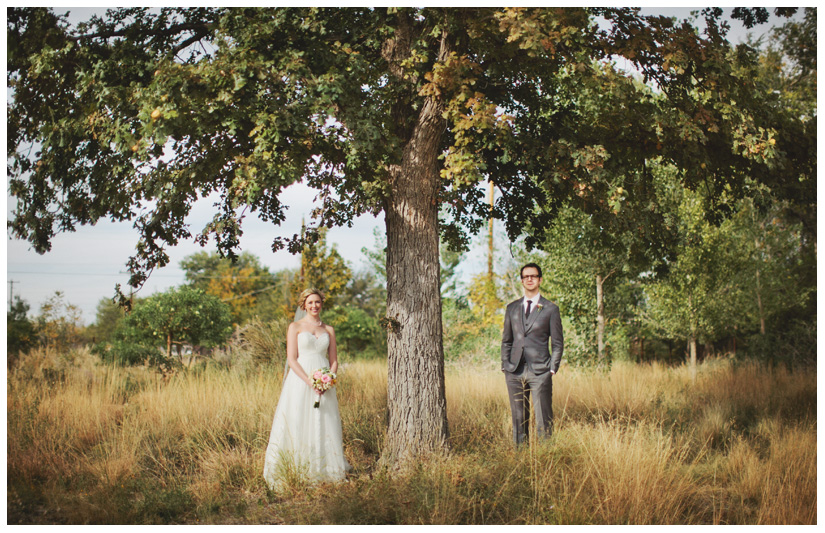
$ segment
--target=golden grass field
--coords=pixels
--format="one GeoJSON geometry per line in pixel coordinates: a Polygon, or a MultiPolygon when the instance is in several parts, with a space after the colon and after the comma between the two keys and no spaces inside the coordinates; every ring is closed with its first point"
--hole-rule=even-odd
{"type": "Polygon", "coordinates": [[[149,369],[103,366],[86,349],[58,355],[41,350],[25,355],[8,373],[8,523],[195,524],[816,524],[816,373],[714,359],[701,365],[694,383],[687,368],[617,363],[608,371],[562,368],[554,383],[555,434],[551,440],[517,451],[512,448],[509,408],[503,377],[494,366],[447,366],[446,385],[451,436],[449,453],[428,458],[405,472],[388,472],[377,465],[386,428],[386,364],[378,361],[348,362],[339,373],[339,394],[346,454],[354,470],[345,483],[310,486],[295,479],[282,494],[269,491],[261,476],[265,448],[280,388],[278,371],[207,368],[181,373],[165,380],[149,369]]]}

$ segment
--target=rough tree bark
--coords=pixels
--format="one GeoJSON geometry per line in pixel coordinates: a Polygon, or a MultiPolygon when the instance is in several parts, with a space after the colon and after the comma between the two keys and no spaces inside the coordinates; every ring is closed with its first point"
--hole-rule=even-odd
{"type": "MultiPolygon", "coordinates": [[[[400,102],[394,111],[394,119],[401,129],[399,137],[405,142],[400,163],[390,167],[390,189],[385,208],[387,239],[388,397],[388,434],[382,458],[383,462],[401,467],[420,455],[446,448],[448,434],[444,379],[440,289],[440,270],[438,244],[438,199],[439,181],[438,150],[444,130],[443,106],[437,97],[430,97],[418,112],[400,102]]],[[[404,75],[399,64],[410,52],[410,21],[402,20],[394,37],[385,47],[385,57],[390,62],[393,75],[399,78],[404,75]]],[[[448,53],[446,35],[441,40],[439,59],[445,59],[448,53]]]]}

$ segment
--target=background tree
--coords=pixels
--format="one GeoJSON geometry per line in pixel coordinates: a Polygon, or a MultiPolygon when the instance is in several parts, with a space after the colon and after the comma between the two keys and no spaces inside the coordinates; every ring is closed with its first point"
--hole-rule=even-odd
{"type": "Polygon", "coordinates": [[[352,274],[351,270],[334,245],[328,249],[326,241],[326,228],[320,228],[317,232],[317,236],[315,242],[305,244],[301,252],[301,262],[299,282],[293,285],[294,306],[293,311],[297,307],[299,294],[305,289],[311,287],[319,289],[325,294],[325,307],[329,308],[334,306],[338,297],[344,290],[351,278],[352,274]]]}
{"type": "Polygon", "coordinates": [[[667,276],[648,284],[645,288],[647,300],[643,315],[649,327],[663,335],[685,340],[688,348],[690,366],[695,378],[699,342],[711,342],[734,332],[745,324],[745,310],[741,305],[744,288],[737,274],[745,265],[745,259],[739,252],[737,244],[741,239],[732,232],[732,225],[714,226],[706,221],[702,208],[703,200],[698,194],[685,190],[682,194],[677,213],[679,238],[675,263],[670,266],[667,276]]]}
{"type": "Polygon", "coordinates": [[[595,362],[606,364],[605,346],[607,317],[618,317],[620,304],[610,290],[628,281],[633,275],[627,255],[630,248],[625,241],[634,237],[632,233],[611,233],[612,228],[597,227],[591,217],[573,208],[568,208],[561,211],[554,222],[553,227],[541,249],[547,254],[544,263],[547,272],[544,276],[549,285],[562,288],[557,297],[557,302],[572,324],[584,338],[595,339],[595,345],[585,345],[585,354],[574,354],[575,348],[568,355],[569,359],[589,361],[588,353],[597,355],[595,362]],[[606,301],[614,303],[606,311],[606,301]]]}
{"type": "MultiPolygon", "coordinates": [[[[732,77],[718,8],[703,10],[707,31],[700,36],[688,22],[676,23],[668,17],[643,17],[630,8],[492,8],[260,9],[204,8],[120,9],[72,29],[49,9],[10,9],[8,83],[15,96],[9,110],[10,193],[19,200],[10,222],[14,235],[30,240],[38,251],[48,251],[53,233],[101,219],[132,220],[140,235],[136,255],[129,260],[131,286],[140,286],[151,269],[169,262],[163,246],[193,236],[184,220],[194,198],[219,192],[218,214],[195,239],[203,243],[213,236],[220,251],[234,257],[246,211],[278,224],[285,217],[278,193],[301,178],[320,191],[317,226],[344,225],[362,213],[384,211],[387,237],[387,288],[389,429],[383,457],[392,464],[445,446],[448,437],[444,391],[438,232],[456,249],[488,220],[490,209],[476,184],[492,179],[502,193],[492,214],[503,221],[512,240],[529,227],[528,247],[537,243],[554,215],[554,207],[579,190],[597,200],[606,191],[588,172],[603,161],[629,152],[580,143],[575,130],[559,127],[571,104],[553,98],[559,84],[603,77],[593,63],[612,55],[625,57],[674,104],[667,121],[634,121],[635,159],[646,157],[661,143],[686,172],[688,183],[737,188],[731,164],[762,165],[773,155],[770,130],[758,130],[748,110],[749,80],[732,77]],[[734,143],[752,157],[710,158],[708,153],[728,153],[734,143]],[[451,214],[440,227],[438,213],[443,204],[451,214]],[[607,29],[599,30],[592,16],[602,16],[607,29]],[[141,209],[142,201],[153,201],[153,209],[141,209]],[[708,160],[701,172],[695,162],[708,160]]],[[[272,247],[301,251],[302,238],[275,238],[272,247]]],[[[306,238],[313,241],[318,231],[308,229],[306,238]]]]}
{"type": "Polygon", "coordinates": [[[229,305],[233,323],[237,325],[243,324],[258,313],[258,303],[264,293],[277,288],[277,279],[266,266],[261,265],[259,258],[250,252],[242,252],[233,261],[216,253],[198,252],[183,259],[180,265],[190,286],[200,289],[206,293],[214,296],[229,305]]]}
{"type": "Polygon", "coordinates": [[[613,166],[601,179],[611,182],[610,196],[593,205],[573,199],[559,211],[541,248],[546,253],[547,279],[550,286],[563,288],[557,296],[557,301],[583,339],[593,339],[592,345],[586,341],[583,354],[569,354],[581,362],[586,362],[595,350],[597,363],[606,363],[607,325],[609,321],[624,328],[629,324],[640,295],[634,284],[643,275],[648,279],[665,271],[669,262],[675,259],[678,233],[672,218],[675,207],[671,188],[681,186],[678,169],[662,163],[660,158],[642,161],[640,169],[613,166]]]}
{"type": "MultiPolygon", "coordinates": [[[[790,223],[781,216],[785,211],[780,205],[773,205],[763,213],[756,207],[753,199],[746,199],[740,202],[738,211],[729,223],[737,236],[738,251],[742,258],[743,268],[737,272],[744,284],[752,287],[742,305],[747,309],[751,324],[758,325],[759,334],[765,334],[772,319],[793,308],[804,308],[812,288],[806,285],[801,278],[804,274],[800,268],[802,260],[802,225],[790,223]]],[[[775,322],[771,327],[776,328],[775,322]]]]}
{"type": "Polygon", "coordinates": [[[361,251],[370,269],[374,274],[377,280],[384,286],[386,286],[387,277],[386,276],[386,259],[387,251],[386,234],[377,227],[373,229],[374,243],[372,248],[362,246],[361,251]]]}
{"type": "Polygon", "coordinates": [[[79,344],[83,339],[84,328],[82,322],[80,308],[66,301],[62,292],[57,291],[41,305],[39,314],[36,319],[36,328],[38,341],[41,345],[58,351],[62,351],[79,344]]]}
{"type": "Polygon", "coordinates": [[[121,340],[140,345],[161,348],[167,360],[171,359],[175,347],[179,363],[183,363],[182,350],[184,345],[210,347],[220,344],[228,338],[232,331],[229,307],[218,299],[201,290],[185,286],[155,295],[138,302],[122,323],[123,330],[121,340]]]}
{"type": "MultiPolygon", "coordinates": [[[[778,330],[789,332],[780,342],[786,349],[767,349],[774,354],[790,354],[788,347],[803,338],[810,339],[810,332],[815,332],[817,272],[816,238],[817,234],[817,96],[816,88],[817,9],[805,8],[803,19],[789,21],[773,31],[768,42],[767,50],[761,53],[752,74],[762,84],[764,92],[771,96],[770,105],[759,110],[778,126],[777,146],[784,156],[775,169],[774,179],[767,183],[771,193],[754,195],[755,207],[761,216],[769,216],[779,208],[779,219],[784,227],[791,228],[797,223],[801,224],[798,255],[791,275],[797,280],[798,286],[808,288],[810,292],[803,308],[784,312],[782,318],[776,317],[778,330]]],[[[808,352],[804,357],[811,360],[812,353],[808,352]]]]}
{"type": "Polygon", "coordinates": [[[121,320],[125,317],[125,312],[122,306],[118,305],[112,298],[102,298],[98,303],[96,310],[96,316],[94,324],[89,327],[89,333],[91,337],[92,343],[105,342],[111,341],[115,332],[117,329],[121,320]]]}
{"type": "MultiPolygon", "coordinates": [[[[807,343],[802,339],[812,339],[809,332],[816,332],[816,317],[809,312],[816,286],[808,282],[810,269],[807,263],[808,247],[805,242],[805,226],[785,206],[754,194],[757,199],[750,198],[739,201],[737,212],[726,224],[734,235],[732,248],[736,250],[740,265],[733,275],[742,288],[736,307],[744,317],[740,335],[750,335],[747,348],[750,354],[776,363],[781,360],[788,362],[811,360],[811,352],[803,349],[800,354],[788,349],[791,345],[807,343]]],[[[807,342],[812,346],[816,342],[807,342]]]]}

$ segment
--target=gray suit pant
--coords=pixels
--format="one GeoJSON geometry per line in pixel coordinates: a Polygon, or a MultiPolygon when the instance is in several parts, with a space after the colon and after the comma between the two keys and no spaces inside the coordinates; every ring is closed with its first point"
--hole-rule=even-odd
{"type": "Polygon", "coordinates": [[[552,393],[552,373],[548,371],[539,375],[533,373],[523,358],[515,372],[504,372],[507,386],[512,416],[514,442],[519,445],[527,441],[529,437],[530,403],[535,411],[537,432],[539,437],[550,438],[553,428],[552,393]],[[532,394],[532,402],[527,398],[532,394]]]}

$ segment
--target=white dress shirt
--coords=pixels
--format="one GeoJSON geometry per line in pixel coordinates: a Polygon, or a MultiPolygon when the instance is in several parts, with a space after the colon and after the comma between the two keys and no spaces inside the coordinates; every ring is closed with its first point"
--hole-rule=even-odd
{"type": "Polygon", "coordinates": [[[541,296],[538,292],[534,297],[528,298],[525,294],[523,304],[523,312],[526,313],[528,300],[532,302],[530,311],[531,313],[535,310],[537,305],[539,302],[541,296]]]}

